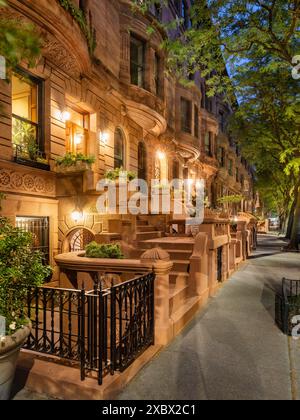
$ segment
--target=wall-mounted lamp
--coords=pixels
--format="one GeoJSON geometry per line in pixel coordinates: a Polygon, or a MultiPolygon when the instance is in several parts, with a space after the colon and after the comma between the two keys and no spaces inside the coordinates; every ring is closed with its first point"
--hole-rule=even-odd
{"type": "Polygon", "coordinates": [[[75,145],[80,145],[82,142],[83,138],[83,134],[81,134],[77,133],[74,138],[74,141],[75,145]]]}
{"type": "Polygon", "coordinates": [[[68,121],[70,121],[71,117],[71,113],[68,111],[63,111],[61,114],[61,119],[63,123],[64,121],[64,123],[68,121]]]}
{"type": "Polygon", "coordinates": [[[158,151],[157,154],[158,159],[161,160],[165,160],[166,158],[166,154],[164,152],[160,151],[158,151]]]}
{"type": "Polygon", "coordinates": [[[71,214],[71,217],[74,222],[77,223],[82,220],[83,220],[83,211],[77,208],[76,209],[75,208],[71,214]]]}
{"type": "Polygon", "coordinates": [[[109,138],[109,133],[105,131],[101,131],[99,137],[101,142],[105,144],[106,145],[108,144],[109,138]]]}

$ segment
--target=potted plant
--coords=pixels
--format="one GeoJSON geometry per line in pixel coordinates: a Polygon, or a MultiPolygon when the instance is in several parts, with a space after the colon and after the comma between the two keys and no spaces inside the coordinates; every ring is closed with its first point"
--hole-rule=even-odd
{"type": "Polygon", "coordinates": [[[24,302],[26,302],[28,288],[41,286],[46,278],[51,274],[51,268],[43,265],[42,260],[42,255],[38,252],[33,252],[32,247],[33,238],[31,234],[14,227],[10,223],[8,219],[0,216],[0,400],[5,400],[9,399],[13,382],[17,360],[20,350],[30,333],[31,327],[30,321],[26,317],[26,313],[24,310],[24,302]]]}
{"type": "Polygon", "coordinates": [[[68,152],[65,156],[56,159],[56,164],[57,172],[65,173],[66,172],[80,172],[84,171],[89,170],[91,169],[91,165],[95,163],[95,157],[93,156],[87,156],[81,153],[76,154],[68,152]]]}

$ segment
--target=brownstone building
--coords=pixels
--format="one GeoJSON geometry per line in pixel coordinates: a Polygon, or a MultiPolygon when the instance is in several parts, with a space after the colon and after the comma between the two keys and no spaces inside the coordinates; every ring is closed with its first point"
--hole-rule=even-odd
{"type": "Polygon", "coordinates": [[[132,11],[131,2],[126,0],[50,0],[9,0],[9,7],[1,10],[3,14],[22,22],[34,22],[43,40],[42,55],[36,68],[27,68],[25,63],[10,76],[10,82],[0,81],[0,101],[2,106],[0,124],[0,190],[6,194],[2,213],[18,225],[35,233],[37,247],[43,249],[49,262],[54,266],[54,256],[62,252],[81,249],[98,235],[109,238],[120,235],[127,241],[156,238],[167,232],[168,215],[149,216],[149,226],[143,230],[137,223],[137,216],[98,214],[96,207],[97,194],[96,185],[108,170],[120,168],[135,172],[143,179],[204,178],[206,182],[207,206],[213,208],[218,207],[218,198],[227,195],[244,195],[241,211],[253,211],[253,176],[234,141],[226,135],[226,122],[231,111],[220,97],[208,98],[205,93],[205,81],[196,75],[194,88],[185,88],[164,72],[164,52],[159,48],[165,34],[158,30],[150,36],[147,30],[154,18],[167,19],[169,15],[184,17],[188,26],[188,1],[171,1],[168,9],[157,8],[145,16],[132,11]],[[69,153],[96,157],[92,166],[81,164],[62,170],[57,166],[56,159],[69,153]]]}

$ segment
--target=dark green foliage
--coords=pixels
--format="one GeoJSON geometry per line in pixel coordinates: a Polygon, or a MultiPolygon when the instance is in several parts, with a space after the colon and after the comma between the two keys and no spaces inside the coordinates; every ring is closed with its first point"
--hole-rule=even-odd
{"type": "MultiPolygon", "coordinates": [[[[41,46],[41,40],[38,32],[33,24],[24,24],[12,19],[6,19],[5,17],[1,17],[1,9],[0,12],[0,53],[6,60],[7,70],[16,68],[23,59],[31,67],[35,66],[36,61],[40,54],[41,46]]],[[[0,0],[0,7],[6,7],[6,1],[0,0]]]]}
{"type": "Polygon", "coordinates": [[[79,25],[87,41],[88,46],[90,54],[92,57],[97,45],[96,40],[96,34],[94,28],[88,23],[87,18],[82,10],[76,6],[74,4],[72,0],[58,0],[60,4],[66,11],[70,13],[73,18],[79,25]]]}
{"type": "Polygon", "coordinates": [[[11,323],[15,323],[17,328],[24,324],[24,319],[22,311],[24,307],[24,302],[26,302],[27,291],[29,287],[37,287],[42,285],[45,280],[51,273],[51,268],[43,265],[41,253],[32,251],[32,243],[33,241],[32,234],[24,232],[19,229],[12,226],[6,218],[0,217],[0,315],[6,317],[7,323],[7,334],[14,333],[15,328],[10,328],[11,323]]]}
{"type": "Polygon", "coordinates": [[[94,258],[115,259],[123,259],[124,257],[119,244],[99,244],[95,242],[91,242],[90,244],[86,246],[85,250],[86,252],[85,256],[89,258],[94,258]]]}
{"type": "MultiPolygon", "coordinates": [[[[229,0],[196,0],[188,13],[190,24],[184,29],[184,18],[178,18],[162,24],[156,21],[153,27],[158,26],[169,34],[161,45],[168,53],[167,65],[169,73],[176,76],[181,80],[188,80],[188,76],[199,71],[206,79],[209,87],[208,96],[212,96],[217,93],[224,93],[228,99],[234,100],[234,93],[231,81],[227,76],[224,63],[224,58],[228,65],[236,67],[243,64],[250,54],[269,55],[273,58],[285,63],[287,67],[291,69],[293,55],[299,54],[299,35],[297,31],[299,27],[300,9],[299,0],[241,0],[237,1],[229,0]]],[[[166,0],[148,0],[141,2],[137,0],[133,0],[133,7],[145,14],[155,4],[168,4],[166,0]]],[[[149,35],[155,31],[149,29],[149,35]]]]}

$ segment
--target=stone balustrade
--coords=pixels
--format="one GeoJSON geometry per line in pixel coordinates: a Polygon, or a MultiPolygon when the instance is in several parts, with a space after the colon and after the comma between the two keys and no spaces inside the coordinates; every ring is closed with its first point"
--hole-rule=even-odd
{"type": "Polygon", "coordinates": [[[142,256],[140,260],[128,259],[102,259],[86,258],[82,252],[75,252],[58,255],[55,259],[60,271],[60,287],[67,288],[74,288],[78,289],[82,287],[88,290],[93,288],[94,283],[98,278],[98,274],[111,274],[119,276],[121,281],[132,279],[142,274],[152,271],[156,274],[155,287],[155,344],[160,345],[167,344],[172,338],[172,327],[169,317],[169,274],[173,266],[168,254],[161,255],[154,250],[150,250],[142,256]]]}

